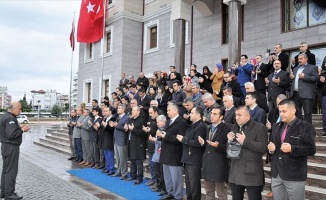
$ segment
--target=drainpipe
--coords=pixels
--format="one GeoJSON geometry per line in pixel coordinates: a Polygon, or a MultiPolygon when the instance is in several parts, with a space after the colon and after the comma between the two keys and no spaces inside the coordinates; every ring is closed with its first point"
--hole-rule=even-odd
{"type": "MultiPolygon", "coordinates": [[[[141,47],[141,65],[140,72],[143,72],[143,61],[144,53],[143,55],[144,47],[144,22],[142,22],[142,32],[141,47]]],[[[145,0],[143,0],[143,9],[142,16],[144,16],[145,4],[145,0]]]]}
{"type": "Polygon", "coordinates": [[[189,67],[193,62],[192,63],[193,51],[193,17],[194,13],[193,11],[194,9],[192,5],[191,14],[191,25],[190,29],[191,33],[190,36],[191,34],[190,43],[190,62],[189,67]]]}

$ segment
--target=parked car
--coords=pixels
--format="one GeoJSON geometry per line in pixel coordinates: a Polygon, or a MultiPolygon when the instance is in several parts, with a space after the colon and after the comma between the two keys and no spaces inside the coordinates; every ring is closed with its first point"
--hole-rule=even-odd
{"type": "Polygon", "coordinates": [[[18,115],[17,118],[18,122],[21,123],[29,123],[28,117],[25,115],[18,115]]]}

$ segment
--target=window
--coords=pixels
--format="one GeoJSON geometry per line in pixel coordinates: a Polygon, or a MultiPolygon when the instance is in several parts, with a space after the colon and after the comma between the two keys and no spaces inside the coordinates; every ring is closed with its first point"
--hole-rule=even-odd
{"type": "Polygon", "coordinates": [[[91,103],[92,95],[92,81],[90,80],[85,80],[84,82],[83,97],[83,102],[87,103],[85,104],[89,104],[91,103]]]}
{"type": "Polygon", "coordinates": [[[108,4],[112,4],[113,2],[113,0],[108,0],[108,4]]]}
{"type": "Polygon", "coordinates": [[[157,21],[150,21],[149,23],[145,24],[144,31],[144,54],[149,53],[160,50],[159,49],[159,20],[155,20],[157,21]]]}
{"type": "Polygon", "coordinates": [[[157,26],[150,28],[150,48],[153,49],[151,48],[156,48],[157,46],[157,26]]]}
{"type": "Polygon", "coordinates": [[[282,28],[283,32],[302,28],[307,28],[307,27],[316,25],[326,23],[326,10],[317,6],[312,0],[283,0],[282,3],[282,9],[283,7],[282,15],[282,19],[283,23],[282,28]]]}
{"type": "Polygon", "coordinates": [[[114,6],[114,0],[110,0],[106,1],[108,2],[108,8],[110,8],[114,6]]]}
{"type": "Polygon", "coordinates": [[[223,59],[222,58],[221,63],[223,66],[224,71],[227,71],[228,69],[228,59],[223,59]]]}
{"type": "Polygon", "coordinates": [[[110,96],[109,89],[109,80],[107,79],[108,80],[104,80],[103,83],[103,87],[104,91],[102,92],[104,92],[103,96],[108,96],[109,97],[110,96]]]}
{"type": "Polygon", "coordinates": [[[106,96],[110,97],[111,91],[111,85],[110,81],[111,79],[111,75],[107,75],[109,76],[103,76],[103,82],[101,77],[99,80],[99,91],[102,91],[100,92],[99,93],[99,99],[101,99],[105,96],[106,96]]]}
{"type": "MultiPolygon", "coordinates": [[[[228,5],[222,3],[222,44],[227,44],[229,41],[229,18],[228,5]]],[[[241,9],[242,9],[241,13],[241,16],[239,16],[240,20],[240,23],[242,28],[241,41],[243,41],[244,37],[244,7],[242,4],[241,9]]]]}
{"type": "Polygon", "coordinates": [[[102,40],[101,41],[101,42],[102,49],[101,52],[102,57],[104,52],[104,56],[107,56],[112,55],[112,38],[113,28],[111,25],[110,27],[106,27],[106,32],[102,40]]]}
{"type": "MultiPolygon", "coordinates": [[[[174,23],[176,21],[172,20],[171,19],[170,32],[170,47],[175,47],[175,40],[174,36],[175,32],[174,23]]],[[[188,44],[189,42],[189,23],[190,22],[186,21],[185,26],[185,44],[188,44]]]]}
{"type": "Polygon", "coordinates": [[[84,62],[86,63],[94,60],[94,44],[92,43],[87,43],[86,46],[85,51],[84,62]]]}

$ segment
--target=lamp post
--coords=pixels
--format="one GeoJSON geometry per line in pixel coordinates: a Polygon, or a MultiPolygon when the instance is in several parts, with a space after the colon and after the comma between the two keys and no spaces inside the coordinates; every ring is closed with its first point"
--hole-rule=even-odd
{"type": "Polygon", "coordinates": [[[40,111],[40,100],[37,101],[38,105],[38,125],[39,125],[40,111]]]}

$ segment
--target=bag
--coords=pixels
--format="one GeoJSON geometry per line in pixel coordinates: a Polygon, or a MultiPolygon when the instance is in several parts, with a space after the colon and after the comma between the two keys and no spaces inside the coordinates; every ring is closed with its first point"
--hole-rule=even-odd
{"type": "Polygon", "coordinates": [[[227,147],[227,158],[232,159],[239,159],[241,155],[241,147],[240,143],[239,143],[236,141],[230,141],[232,142],[228,142],[227,147]]]}

